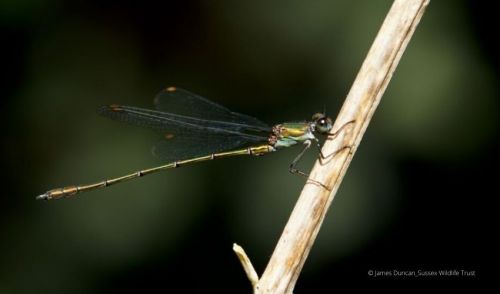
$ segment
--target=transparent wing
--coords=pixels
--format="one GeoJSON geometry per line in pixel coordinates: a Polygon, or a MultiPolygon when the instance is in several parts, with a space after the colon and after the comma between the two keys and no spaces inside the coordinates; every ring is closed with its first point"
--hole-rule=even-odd
{"type": "Polygon", "coordinates": [[[154,102],[157,110],[164,112],[208,120],[242,124],[250,126],[254,128],[263,128],[268,129],[267,124],[253,117],[231,111],[225,107],[200,96],[183,89],[174,87],[168,87],[155,96],[154,102]]]}
{"type": "Polygon", "coordinates": [[[99,109],[100,114],[109,118],[134,125],[149,128],[163,133],[164,138],[155,145],[153,149],[153,154],[165,160],[172,161],[185,159],[230,150],[242,146],[248,146],[266,142],[271,131],[270,127],[259,127],[233,122],[216,121],[163,112],[135,107],[115,105],[104,106],[99,109]]]}
{"type": "Polygon", "coordinates": [[[100,114],[114,120],[125,122],[137,126],[150,128],[159,131],[168,131],[175,134],[194,133],[213,133],[231,135],[236,135],[251,138],[262,137],[262,133],[265,133],[265,138],[271,132],[271,127],[256,126],[235,122],[228,122],[191,117],[177,114],[145,109],[130,106],[112,105],[108,106],[102,106],[99,110],[100,114]]]}
{"type": "Polygon", "coordinates": [[[177,136],[167,133],[166,132],[165,138],[156,143],[152,149],[152,153],[159,158],[168,162],[193,158],[236,149],[258,144],[262,144],[265,141],[259,140],[251,140],[238,136],[224,136],[216,135],[208,136],[208,134],[200,134],[197,136],[177,136]]]}

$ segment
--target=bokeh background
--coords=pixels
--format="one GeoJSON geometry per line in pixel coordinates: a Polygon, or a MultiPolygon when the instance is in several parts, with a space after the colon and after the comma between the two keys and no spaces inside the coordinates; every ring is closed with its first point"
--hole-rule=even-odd
{"type": "MultiPolygon", "coordinates": [[[[303,120],[324,109],[335,117],[392,1],[140,1],[1,0],[0,19],[2,62],[1,126],[2,198],[0,206],[0,293],[77,293],[142,292],[151,288],[167,293],[180,286],[187,292],[213,291],[250,292],[251,288],[238,261],[231,249],[233,241],[243,245],[259,273],[263,271],[305,181],[288,173],[287,167],[299,150],[294,149],[259,158],[234,158],[177,169],[71,199],[52,202],[37,202],[33,198],[51,188],[91,182],[162,164],[149,150],[160,137],[156,133],[106,120],[95,113],[99,105],[117,103],[152,108],[152,99],[161,88],[174,85],[193,91],[235,110],[258,117],[269,124],[290,120],[303,120]]],[[[498,161],[499,90],[498,85],[498,32],[493,27],[492,8],[472,1],[432,1],[406,51],[331,208],[297,284],[296,293],[309,293],[359,281],[377,281],[366,273],[370,270],[428,270],[451,269],[476,271],[476,280],[487,274],[482,259],[490,243],[487,235],[490,200],[496,196],[493,189],[499,173],[493,172],[498,161]]],[[[308,171],[317,156],[312,151],[301,166],[308,171]]]]}

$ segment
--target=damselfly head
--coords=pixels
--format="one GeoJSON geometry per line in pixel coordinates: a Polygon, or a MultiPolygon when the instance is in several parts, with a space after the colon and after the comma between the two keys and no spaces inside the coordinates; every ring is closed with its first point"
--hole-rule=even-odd
{"type": "Polygon", "coordinates": [[[327,116],[323,113],[317,113],[312,116],[312,123],[313,121],[315,127],[315,131],[321,134],[328,134],[331,130],[333,126],[333,124],[332,119],[327,116]]]}

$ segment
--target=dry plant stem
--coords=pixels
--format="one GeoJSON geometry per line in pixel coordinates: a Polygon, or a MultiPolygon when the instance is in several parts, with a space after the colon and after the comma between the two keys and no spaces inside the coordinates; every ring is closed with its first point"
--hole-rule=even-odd
{"type": "Polygon", "coordinates": [[[346,146],[352,146],[339,152],[331,158],[317,161],[303,190],[263,275],[254,288],[254,293],[291,293],[305,261],[317,235],[324,218],[345,173],[354,153],[357,148],[378,104],[409,41],[430,0],[395,0],[363,64],[336,120],[334,130],[338,129],[348,121],[356,121],[347,126],[333,139],[326,142],[322,150],[323,154],[330,154],[346,146]],[[313,182],[323,183],[329,190],[313,182]]]}
{"type": "Polygon", "coordinates": [[[235,243],[233,245],[233,250],[239,259],[244,269],[246,274],[252,285],[254,288],[258,281],[258,276],[254,268],[245,252],[242,247],[235,243]]]}

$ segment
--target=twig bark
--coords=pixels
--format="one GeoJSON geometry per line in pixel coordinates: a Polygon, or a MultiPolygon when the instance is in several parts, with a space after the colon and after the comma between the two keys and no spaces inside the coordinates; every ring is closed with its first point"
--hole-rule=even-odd
{"type": "Polygon", "coordinates": [[[241,263],[243,267],[248,278],[252,285],[252,287],[255,287],[259,279],[257,274],[253,266],[245,252],[242,247],[235,243],[233,245],[233,250],[237,256],[241,263]]]}
{"type": "Polygon", "coordinates": [[[322,150],[323,154],[331,154],[339,150],[332,158],[317,161],[295,207],[273,254],[261,278],[254,287],[254,293],[292,293],[300,272],[317,235],[326,213],[345,174],[353,155],[357,148],[379,102],[408,43],[430,0],[395,0],[360,70],[337,118],[334,127],[335,131],[348,122],[355,121],[345,126],[335,138],[326,142],[322,150]],[[328,189],[316,183],[323,183],[328,189]],[[351,147],[341,149],[346,146],[351,147]]]}

